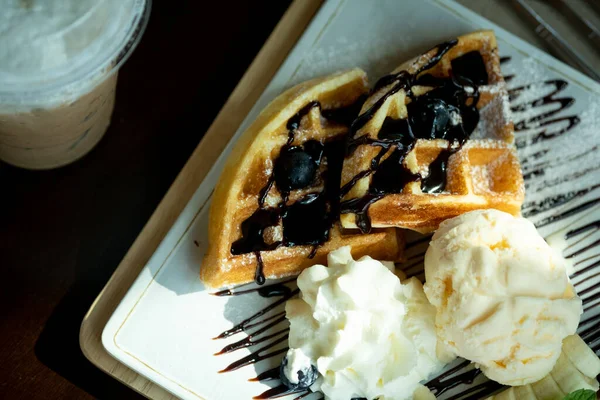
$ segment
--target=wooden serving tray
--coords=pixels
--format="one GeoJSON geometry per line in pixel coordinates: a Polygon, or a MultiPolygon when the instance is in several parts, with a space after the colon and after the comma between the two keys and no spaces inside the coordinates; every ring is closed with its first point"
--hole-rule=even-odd
{"type": "MultiPolygon", "coordinates": [[[[248,113],[261,95],[322,4],[324,0],[294,0],[234,90],[184,167],[107,284],[92,305],[82,323],[80,333],[80,346],[85,356],[100,369],[147,397],[153,399],[176,399],[170,393],[129,369],[108,354],[101,342],[102,331],[116,308],[184,208],[248,113]]],[[[510,8],[498,1],[482,2],[475,0],[459,0],[459,2],[534,44],[540,44],[533,31],[521,23],[517,15],[511,13],[510,8]]]]}

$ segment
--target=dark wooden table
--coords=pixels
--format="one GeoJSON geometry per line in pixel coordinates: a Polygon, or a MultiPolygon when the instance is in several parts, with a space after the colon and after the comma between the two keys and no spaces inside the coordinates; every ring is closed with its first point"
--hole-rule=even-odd
{"type": "Polygon", "coordinates": [[[232,90],[284,12],[290,2],[211,2],[210,11],[205,2],[154,0],[153,11],[147,31],[139,46],[120,73],[113,123],[101,143],[82,160],[61,169],[43,172],[27,171],[0,164],[0,307],[0,399],[100,399],[142,398],[137,394],[95,368],[81,353],[78,338],[81,319],[107,281],[180,170],[232,90]]]}

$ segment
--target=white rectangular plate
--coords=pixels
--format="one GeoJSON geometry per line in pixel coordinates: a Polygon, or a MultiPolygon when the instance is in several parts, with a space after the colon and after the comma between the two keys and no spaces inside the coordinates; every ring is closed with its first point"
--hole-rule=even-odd
{"type": "MultiPolygon", "coordinates": [[[[210,197],[226,158],[234,142],[265,105],[285,89],[301,81],[358,65],[366,70],[372,82],[404,61],[441,42],[477,29],[495,29],[501,56],[512,58],[501,66],[505,75],[514,75],[508,86],[513,89],[525,85],[535,85],[521,92],[513,91],[512,103],[515,123],[520,130],[516,136],[527,185],[527,198],[522,213],[538,225],[544,236],[560,230],[556,238],[561,238],[569,231],[599,220],[600,187],[600,160],[598,128],[600,124],[600,85],[454,2],[447,0],[409,1],[383,0],[366,2],[361,0],[332,0],[324,4],[191,200],[110,319],[103,332],[102,341],[108,352],[122,363],[183,399],[250,399],[277,383],[248,382],[250,378],[277,365],[282,355],[227,373],[216,373],[232,362],[254,351],[262,345],[219,356],[212,355],[225,346],[245,337],[243,333],[224,339],[211,339],[251,315],[262,306],[277,301],[252,294],[235,297],[212,297],[203,287],[198,278],[199,265],[207,244],[207,220],[210,197]],[[548,103],[520,110],[519,106],[547,96],[548,103]],[[551,96],[556,84],[561,86],[564,80],[566,86],[551,96]]],[[[600,248],[595,245],[600,236],[596,222],[583,232],[569,237],[565,254],[570,255],[579,274],[572,279],[580,292],[590,288],[584,295],[586,310],[583,321],[598,313],[598,278],[586,279],[600,270],[598,259],[600,248]]],[[[407,268],[416,275],[421,266],[426,242],[409,247],[407,268]]],[[[467,390],[467,384],[441,394],[442,399],[467,390]]],[[[474,384],[479,384],[485,380],[480,374],[474,384]]],[[[283,321],[274,331],[286,328],[283,321]]],[[[587,322],[580,327],[584,330],[592,324],[587,322]]]]}

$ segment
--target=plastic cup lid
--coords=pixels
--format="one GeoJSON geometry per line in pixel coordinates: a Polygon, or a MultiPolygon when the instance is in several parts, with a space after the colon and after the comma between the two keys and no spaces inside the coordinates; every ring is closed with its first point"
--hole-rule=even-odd
{"type": "Polygon", "coordinates": [[[145,27],[149,13],[150,0],[0,0],[0,57],[0,104],[8,105],[47,103],[83,93],[117,69],[135,46],[145,27]]]}

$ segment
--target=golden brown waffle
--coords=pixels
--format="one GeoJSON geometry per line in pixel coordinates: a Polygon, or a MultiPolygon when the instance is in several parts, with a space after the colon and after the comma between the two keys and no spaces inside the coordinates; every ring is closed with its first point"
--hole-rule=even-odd
{"type": "Polygon", "coordinates": [[[360,228],[364,231],[374,228],[399,227],[425,232],[435,230],[441,221],[475,209],[494,208],[518,215],[524,196],[523,180],[514,144],[513,125],[510,119],[507,91],[500,70],[496,40],[492,31],[481,31],[462,36],[455,41],[445,43],[414,59],[403,64],[390,75],[381,79],[364,104],[352,128],[349,150],[344,163],[342,175],[342,210],[341,221],[344,228],[360,228]],[[449,104],[459,98],[466,100],[447,114],[448,118],[439,120],[439,124],[450,132],[445,140],[429,134],[428,125],[419,121],[428,119],[420,116],[439,103],[435,96],[447,96],[449,104]],[[466,141],[469,126],[476,126],[466,141]],[[415,139],[403,133],[408,128],[415,139]],[[479,123],[474,119],[478,109],[479,123]],[[443,93],[452,93],[453,98],[443,93]]]}
{"type": "Polygon", "coordinates": [[[348,125],[358,112],[357,101],[367,93],[366,75],[359,68],[303,83],[290,89],[274,100],[239,139],[229,158],[213,195],[209,224],[209,246],[201,267],[200,277],[209,287],[223,287],[271,278],[279,278],[298,274],[306,267],[319,263],[324,263],[329,252],[342,246],[351,245],[354,258],[368,254],[377,259],[394,261],[400,258],[403,242],[395,229],[385,229],[362,235],[353,233],[348,235],[342,234],[338,220],[337,208],[339,204],[339,176],[344,153],[344,138],[348,131],[348,125]],[[314,177],[308,184],[290,183],[283,160],[292,157],[291,163],[294,167],[300,152],[305,155],[310,152],[312,161],[318,160],[314,177]],[[315,239],[328,229],[330,234],[315,239]]]}

